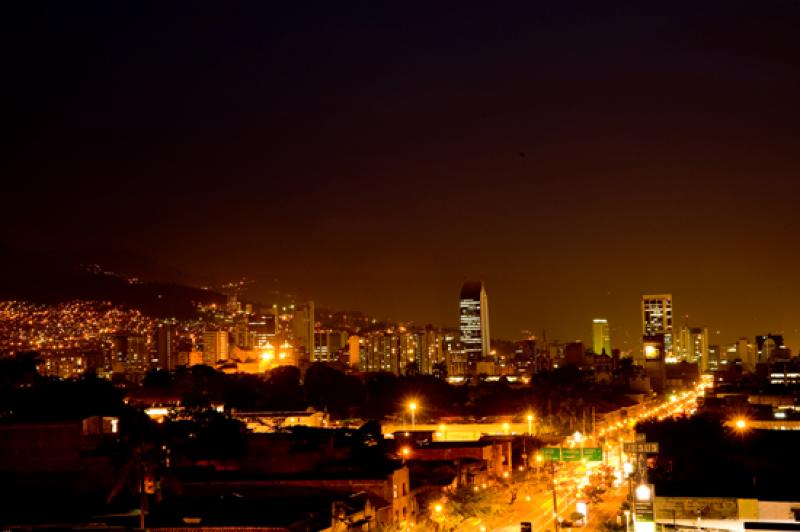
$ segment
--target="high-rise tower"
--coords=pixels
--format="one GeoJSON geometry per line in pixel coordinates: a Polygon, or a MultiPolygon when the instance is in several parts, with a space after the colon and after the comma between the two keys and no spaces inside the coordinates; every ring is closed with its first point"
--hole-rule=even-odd
{"type": "Polygon", "coordinates": [[[605,319],[594,319],[592,324],[593,340],[593,350],[595,354],[605,354],[611,357],[611,348],[610,331],[608,321],[605,319]]]}
{"type": "Polygon", "coordinates": [[[672,294],[647,294],[642,296],[642,315],[643,337],[650,338],[663,335],[663,351],[662,358],[666,359],[670,359],[674,356],[673,349],[673,329],[672,306],[672,294]]]}
{"type": "Polygon", "coordinates": [[[490,341],[488,299],[482,282],[468,282],[463,285],[460,295],[460,338],[469,371],[474,372],[477,362],[489,356],[490,352],[490,341]]]}

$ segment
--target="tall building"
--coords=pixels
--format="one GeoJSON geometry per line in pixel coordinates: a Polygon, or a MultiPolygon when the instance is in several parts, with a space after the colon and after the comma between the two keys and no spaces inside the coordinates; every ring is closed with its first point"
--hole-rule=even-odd
{"type": "Polygon", "coordinates": [[[300,305],[294,308],[291,323],[291,331],[295,349],[300,353],[299,357],[310,361],[313,357],[315,340],[314,334],[315,328],[315,309],[314,302],[311,301],[304,305],[300,305]]]}
{"type": "Polygon", "coordinates": [[[672,298],[672,294],[647,294],[642,296],[642,315],[643,337],[651,337],[659,335],[663,335],[663,358],[667,361],[675,361],[673,343],[673,329],[672,298]]]}
{"type": "Polygon", "coordinates": [[[204,363],[208,365],[216,364],[218,361],[228,359],[229,353],[229,343],[228,332],[223,330],[206,330],[203,335],[203,342],[204,348],[203,355],[204,363]]]}
{"type": "Polygon", "coordinates": [[[265,347],[269,343],[275,343],[276,329],[276,317],[274,313],[262,315],[255,317],[247,323],[247,333],[248,347],[252,347],[258,349],[265,347]]]}
{"type": "Polygon", "coordinates": [[[705,372],[709,371],[709,356],[708,333],[707,328],[699,327],[689,327],[687,335],[688,339],[687,342],[685,360],[688,362],[694,362],[699,363],[701,372],[705,372]]]}
{"type": "Polygon", "coordinates": [[[713,371],[719,369],[723,359],[722,354],[722,350],[720,345],[710,344],[708,347],[708,370],[713,371]]]}
{"type": "Polygon", "coordinates": [[[782,352],[786,351],[786,347],[784,344],[784,340],[782,335],[765,334],[756,336],[756,362],[761,363],[769,362],[772,357],[783,358],[782,352]]]}
{"type": "Polygon", "coordinates": [[[445,362],[443,343],[443,334],[430,325],[426,325],[424,332],[419,332],[420,341],[419,339],[420,350],[419,369],[421,374],[432,374],[436,365],[445,362]]]}
{"type": "Polygon", "coordinates": [[[147,337],[140,335],[122,333],[115,336],[112,341],[112,355],[111,366],[113,372],[126,373],[144,373],[149,367],[150,363],[148,355],[147,337]]]}
{"type": "Polygon", "coordinates": [[[593,340],[593,350],[595,354],[604,354],[611,356],[612,352],[611,348],[610,331],[609,325],[607,319],[594,319],[592,324],[593,340]]]}
{"type": "Polygon", "coordinates": [[[747,338],[743,337],[738,339],[735,343],[729,344],[725,350],[725,364],[733,363],[737,360],[739,360],[744,368],[745,369],[750,372],[755,371],[756,359],[754,345],[749,342],[747,338]]]}
{"type": "Polygon", "coordinates": [[[327,329],[319,329],[314,334],[314,351],[311,360],[314,362],[335,362],[339,360],[339,351],[347,346],[347,331],[327,329]]]}
{"type": "Polygon", "coordinates": [[[170,371],[174,370],[177,365],[177,332],[174,325],[167,323],[160,323],[156,329],[155,338],[157,358],[157,366],[161,369],[170,371]]]}
{"type": "Polygon", "coordinates": [[[488,299],[483,282],[468,282],[463,285],[460,295],[460,338],[469,371],[474,373],[479,361],[490,356],[490,341],[488,299]]]}

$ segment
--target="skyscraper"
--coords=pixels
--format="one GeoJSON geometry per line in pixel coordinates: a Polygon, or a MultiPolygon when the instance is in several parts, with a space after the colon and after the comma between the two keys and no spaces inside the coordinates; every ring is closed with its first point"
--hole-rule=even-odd
{"type": "Polygon", "coordinates": [[[608,321],[605,319],[594,319],[592,327],[593,337],[593,350],[595,354],[601,354],[605,353],[606,355],[611,356],[611,350],[610,331],[608,321]]]}
{"type": "Polygon", "coordinates": [[[709,356],[708,333],[707,328],[701,327],[692,327],[688,329],[688,343],[686,349],[686,356],[685,360],[688,362],[696,362],[700,364],[700,370],[706,373],[709,369],[709,356]]]}
{"type": "Polygon", "coordinates": [[[159,368],[170,371],[174,370],[177,364],[177,332],[174,325],[167,323],[160,323],[156,330],[155,339],[157,355],[157,363],[159,368]]]}
{"type": "Polygon", "coordinates": [[[647,294],[642,296],[642,315],[643,337],[653,337],[659,335],[663,335],[663,359],[670,360],[674,359],[673,346],[672,294],[647,294]]]}
{"type": "Polygon", "coordinates": [[[460,295],[460,338],[469,371],[474,372],[478,361],[490,355],[490,339],[488,305],[487,295],[483,283],[479,282],[468,282],[463,285],[460,295]]]}
{"type": "Polygon", "coordinates": [[[203,343],[204,347],[203,356],[203,362],[208,365],[212,365],[222,360],[227,360],[229,353],[229,343],[228,332],[224,330],[205,330],[203,336],[203,343]]]}
{"type": "Polygon", "coordinates": [[[313,356],[314,349],[315,313],[314,301],[311,301],[306,304],[295,307],[291,323],[291,331],[295,349],[302,353],[301,357],[310,360],[313,356]]]}

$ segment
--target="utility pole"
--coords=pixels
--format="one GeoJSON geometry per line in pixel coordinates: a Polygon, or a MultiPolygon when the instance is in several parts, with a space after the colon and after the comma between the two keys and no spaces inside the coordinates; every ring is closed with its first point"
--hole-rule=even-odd
{"type": "Polygon", "coordinates": [[[140,513],[139,528],[143,530],[145,529],[145,516],[147,508],[147,496],[146,492],[145,483],[146,470],[143,456],[141,460],[140,473],[140,513]]]}
{"type": "Polygon", "coordinates": [[[551,471],[553,506],[553,514],[554,532],[558,530],[559,526],[558,517],[557,486],[556,484],[555,469],[555,462],[551,460],[551,471]]]}

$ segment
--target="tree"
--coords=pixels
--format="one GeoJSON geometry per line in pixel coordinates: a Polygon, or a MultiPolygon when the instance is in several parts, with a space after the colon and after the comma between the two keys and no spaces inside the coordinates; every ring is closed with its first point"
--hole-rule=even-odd
{"type": "Polygon", "coordinates": [[[304,384],[305,395],[310,405],[319,410],[326,410],[334,417],[349,417],[350,408],[359,408],[363,406],[365,393],[363,383],[359,378],[345,374],[325,364],[315,363],[310,366],[305,375],[304,384]]]}
{"type": "Polygon", "coordinates": [[[171,387],[172,381],[170,373],[167,371],[155,368],[151,368],[145,375],[142,384],[144,388],[156,388],[167,389],[171,387]]]}
{"type": "Polygon", "coordinates": [[[304,409],[307,404],[305,400],[303,390],[301,385],[300,372],[298,368],[294,366],[279,366],[271,371],[267,382],[268,388],[268,395],[267,406],[272,409],[279,410],[297,410],[304,409]]]}

